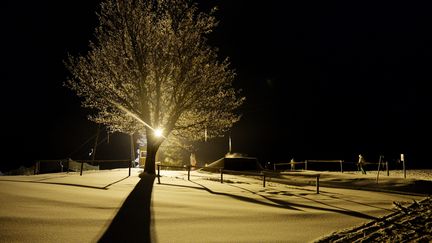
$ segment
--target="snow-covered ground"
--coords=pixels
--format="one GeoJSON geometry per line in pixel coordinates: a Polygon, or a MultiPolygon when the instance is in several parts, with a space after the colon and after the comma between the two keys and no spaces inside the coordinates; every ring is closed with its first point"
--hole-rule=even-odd
{"type": "MultiPolygon", "coordinates": [[[[409,169],[407,170],[406,171],[406,179],[424,180],[428,180],[432,181],[432,169],[409,169]]],[[[404,178],[404,174],[403,170],[390,170],[389,173],[389,177],[396,178],[404,178]]],[[[366,172],[368,176],[372,176],[376,178],[378,173],[377,170],[371,170],[366,172]]],[[[379,174],[379,178],[382,178],[387,177],[387,172],[385,171],[380,171],[379,174]]],[[[349,171],[344,173],[359,175],[362,173],[359,171],[349,171]]]]}
{"type": "Polygon", "coordinates": [[[415,201],[410,206],[403,206],[397,203],[394,205],[400,210],[398,211],[376,220],[364,224],[359,226],[333,233],[318,240],[317,243],[332,242],[432,242],[432,223],[431,219],[432,211],[432,198],[426,198],[419,202],[415,201]]]}
{"type": "MultiPolygon", "coordinates": [[[[364,224],[399,211],[394,202],[403,207],[410,205],[414,200],[420,201],[425,197],[419,194],[420,189],[414,194],[406,194],[377,191],[355,190],[346,186],[351,182],[356,187],[372,187],[376,185],[375,176],[344,173],[321,173],[322,186],[318,195],[314,182],[287,175],[296,183],[283,183],[271,178],[264,189],[259,179],[248,177],[229,175],[224,175],[225,184],[219,182],[220,175],[205,172],[193,171],[189,182],[185,171],[162,171],[161,184],[155,180],[152,193],[146,183],[152,180],[142,180],[138,177],[139,169],[133,169],[132,177],[127,177],[127,168],[118,170],[85,172],[82,177],[77,173],[61,173],[30,176],[0,176],[0,242],[96,242],[100,239],[107,240],[112,236],[127,242],[146,238],[146,234],[151,233],[152,242],[312,242],[334,232],[364,224]],[[343,184],[345,188],[334,188],[333,184],[343,184]],[[146,202],[148,197],[152,194],[151,204],[146,202]],[[153,217],[148,218],[148,210],[153,217]]],[[[385,185],[387,189],[393,185],[403,189],[404,182],[394,178],[385,178],[380,176],[379,185],[385,185]]],[[[409,180],[405,180],[405,184],[416,185],[409,180]]]]}
{"type": "Polygon", "coordinates": [[[123,170],[115,170],[113,171],[87,172],[81,177],[76,173],[68,173],[44,174],[32,176],[0,176],[0,242],[95,242],[100,236],[110,222],[125,199],[139,181],[136,171],[132,177],[126,178],[127,172],[123,170]],[[110,186],[108,185],[118,182],[110,186]]]}

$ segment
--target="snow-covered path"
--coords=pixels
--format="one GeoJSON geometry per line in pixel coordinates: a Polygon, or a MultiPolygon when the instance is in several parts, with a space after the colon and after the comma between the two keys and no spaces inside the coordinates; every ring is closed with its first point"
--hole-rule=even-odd
{"type": "MultiPolygon", "coordinates": [[[[155,242],[310,242],[332,232],[367,222],[374,218],[391,213],[393,209],[393,201],[411,203],[413,199],[419,200],[423,197],[417,196],[322,187],[318,195],[314,186],[292,186],[271,182],[263,189],[261,181],[251,178],[229,175],[223,176],[227,183],[221,184],[218,180],[218,175],[192,171],[191,181],[187,181],[186,172],[162,171],[161,184],[154,183],[151,212],[153,217],[150,231],[155,242]]],[[[104,233],[130,193],[134,194],[141,193],[135,187],[140,180],[137,175],[139,171],[134,169],[132,176],[127,178],[127,170],[121,169],[109,171],[87,172],[81,177],[77,174],[50,174],[34,176],[14,176],[0,177],[0,242],[96,242],[104,233]]],[[[121,225],[126,235],[142,236],[144,230],[132,220],[128,222],[126,217],[121,225]]],[[[125,202],[124,206],[131,205],[125,202]]]]}

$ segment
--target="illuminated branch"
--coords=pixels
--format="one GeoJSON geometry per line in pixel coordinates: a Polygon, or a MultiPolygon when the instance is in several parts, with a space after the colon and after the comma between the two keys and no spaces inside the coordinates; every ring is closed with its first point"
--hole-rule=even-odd
{"type": "Polygon", "coordinates": [[[90,50],[82,56],[70,57],[65,63],[71,74],[66,85],[83,98],[82,105],[92,109],[94,113],[89,119],[104,124],[112,130],[128,133],[145,133],[147,137],[147,145],[148,157],[146,161],[146,172],[154,174],[154,156],[164,139],[149,133],[160,127],[168,140],[178,138],[177,143],[189,143],[201,139],[198,132],[206,127],[211,137],[219,136],[241,118],[235,111],[245,100],[231,87],[236,73],[230,69],[228,58],[221,62],[218,57],[216,49],[208,45],[206,37],[218,25],[213,12],[207,13],[199,12],[197,6],[188,0],[104,0],[98,13],[99,24],[95,32],[96,39],[90,43],[90,50]]]}

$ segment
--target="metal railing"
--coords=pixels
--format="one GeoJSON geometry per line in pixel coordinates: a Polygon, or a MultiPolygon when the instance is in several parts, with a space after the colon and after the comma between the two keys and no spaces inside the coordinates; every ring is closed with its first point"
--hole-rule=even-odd
{"type": "MultiPolygon", "coordinates": [[[[344,165],[351,164],[357,164],[357,162],[349,162],[342,160],[304,160],[306,161],[293,162],[281,163],[277,163],[273,164],[273,170],[277,172],[277,166],[283,166],[287,165],[291,166],[291,170],[295,170],[295,165],[302,164],[304,164],[304,169],[308,171],[308,163],[339,163],[340,165],[340,172],[343,173],[344,171],[344,165]]],[[[389,165],[388,161],[384,161],[382,162],[364,162],[363,165],[378,165],[378,170],[381,170],[381,167],[385,167],[386,173],[388,177],[389,175],[389,165]]]]}

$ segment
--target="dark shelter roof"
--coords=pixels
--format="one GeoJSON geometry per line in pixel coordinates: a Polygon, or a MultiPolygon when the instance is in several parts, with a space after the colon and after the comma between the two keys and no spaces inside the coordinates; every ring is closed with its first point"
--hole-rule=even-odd
{"type": "Polygon", "coordinates": [[[253,157],[225,157],[211,163],[205,168],[203,168],[203,170],[207,170],[218,169],[222,168],[226,170],[245,171],[260,171],[264,168],[260,165],[257,158],[253,157]]]}

